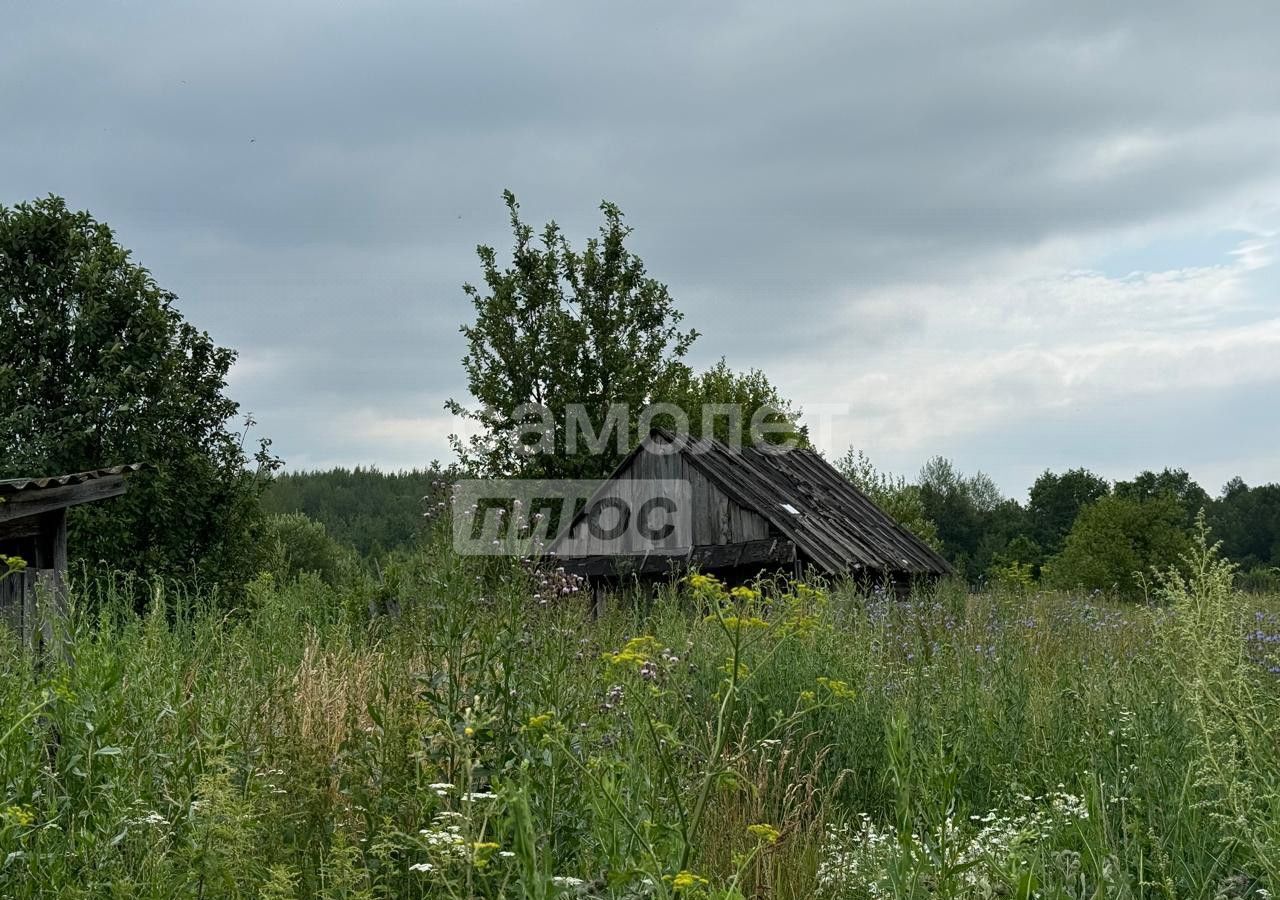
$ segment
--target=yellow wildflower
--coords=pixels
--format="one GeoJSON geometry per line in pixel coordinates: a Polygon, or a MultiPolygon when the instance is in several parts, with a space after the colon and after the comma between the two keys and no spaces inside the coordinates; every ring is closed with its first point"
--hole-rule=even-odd
{"type": "Polygon", "coordinates": [[[725,592],[724,587],[715,577],[698,573],[687,576],[686,582],[695,593],[704,596],[723,596],[725,592]]]}
{"type": "Polygon", "coordinates": [[[34,820],[34,814],[30,807],[14,805],[11,805],[4,809],[0,817],[18,826],[23,827],[31,825],[34,820]]]}
{"type": "Polygon", "coordinates": [[[628,640],[621,650],[603,655],[604,659],[612,665],[631,665],[642,666],[650,660],[660,649],[657,640],[651,636],[645,635],[628,640]]]}
{"type": "Polygon", "coordinates": [[[747,830],[750,834],[759,839],[770,844],[776,843],[780,836],[779,830],[775,827],[766,823],[759,823],[748,826],[747,830]]]}
{"type": "Polygon", "coordinates": [[[845,681],[820,676],[817,680],[818,684],[824,687],[835,697],[841,699],[852,699],[857,696],[856,691],[845,681]]]}
{"type": "Polygon", "coordinates": [[[528,719],[527,728],[533,730],[541,729],[546,727],[553,721],[554,717],[552,713],[545,713],[532,716],[528,719]]]}
{"type": "Polygon", "coordinates": [[[471,844],[472,852],[472,863],[477,868],[484,868],[489,862],[493,852],[499,848],[499,844],[492,842],[486,842],[478,841],[471,844]]]}
{"type": "Polygon", "coordinates": [[[686,891],[709,883],[706,879],[687,870],[682,870],[671,879],[673,888],[677,891],[686,891]]]}
{"type": "Polygon", "coordinates": [[[758,628],[763,629],[768,628],[768,622],[760,617],[754,616],[749,617],[729,616],[725,616],[722,620],[724,626],[728,629],[733,631],[754,628],[758,628]]]}

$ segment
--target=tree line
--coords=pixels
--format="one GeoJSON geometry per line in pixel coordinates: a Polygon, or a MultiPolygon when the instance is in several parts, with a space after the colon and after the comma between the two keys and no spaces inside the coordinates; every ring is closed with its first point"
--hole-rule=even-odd
{"type": "MultiPolygon", "coordinates": [[[[504,195],[514,241],[509,256],[479,245],[481,284],[464,286],[475,317],[461,328],[466,348],[462,366],[471,400],[451,400],[446,407],[475,425],[472,439],[452,438],[457,463],[398,474],[364,468],[285,474],[267,439],[249,440],[252,421],[226,393],[226,378],[236,357],[179,314],[176,295],[161,288],[104,224],[53,196],[0,211],[0,477],[60,474],[127,462],[150,462],[121,500],[74,510],[72,551],[82,564],[219,584],[233,593],[280,555],[324,556],[332,544],[373,556],[412,544],[423,517],[422,498],[454,476],[603,478],[626,453],[655,405],[680,411],[693,435],[726,439],[734,421],[708,413],[732,405],[753,440],[809,444],[802,413],[758,368],[735,369],[724,359],[699,372],[687,360],[699,333],[687,328],[670,293],[628,246],[631,230],[617,206],[603,202],[599,233],[577,248],[553,221],[537,229],[524,222],[514,194],[504,195]],[[585,449],[572,442],[573,423],[615,440],[585,449]],[[528,439],[530,417],[551,423],[549,431],[528,439]]],[[[1142,586],[1133,574],[1176,562],[1201,511],[1227,554],[1262,579],[1280,563],[1280,485],[1249,486],[1235,478],[1214,498],[1179,469],[1145,473],[1113,484],[1083,468],[1039,476],[1024,503],[1003,497],[988,476],[963,474],[941,456],[926,463],[915,481],[878,472],[864,455],[852,451],[835,464],[897,519],[936,547],[973,583],[1043,584],[1133,593],[1142,586]]]]}
{"type": "Polygon", "coordinates": [[[1213,498],[1183,470],[1142,471],[1131,479],[1112,482],[1085,468],[1043,472],[1030,487],[1025,502],[1003,497],[994,482],[982,473],[966,476],[941,456],[927,461],[914,481],[879,473],[863,453],[852,450],[835,463],[840,470],[904,525],[939,550],[971,583],[1081,588],[1131,596],[1141,595],[1152,570],[1178,564],[1189,548],[1201,514],[1214,539],[1222,541],[1222,552],[1241,566],[1244,583],[1265,587],[1280,584],[1280,484],[1251,487],[1235,477],[1213,498]]]}

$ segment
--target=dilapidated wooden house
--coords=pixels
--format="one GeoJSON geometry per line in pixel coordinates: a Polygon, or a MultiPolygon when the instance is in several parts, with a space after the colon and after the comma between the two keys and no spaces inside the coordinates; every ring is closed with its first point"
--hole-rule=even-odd
{"type": "Polygon", "coordinates": [[[0,579],[0,620],[17,631],[27,643],[34,645],[51,638],[53,622],[64,613],[67,558],[67,509],[73,506],[117,496],[125,493],[127,476],[141,468],[136,464],[53,477],[0,480],[0,556],[15,557],[23,561],[26,567],[0,579]]]}
{"type": "Polygon", "coordinates": [[[551,547],[559,566],[589,579],[660,578],[693,567],[731,582],[740,582],[773,570],[799,574],[809,570],[831,577],[853,577],[871,584],[903,585],[917,579],[933,579],[954,572],[943,557],[884,512],[817,453],[809,449],[731,448],[720,442],[655,429],[626,457],[587,505],[562,531],[551,547]],[[633,527],[592,528],[593,517],[604,505],[641,514],[657,493],[672,494],[665,506],[673,527],[643,534],[633,527]]]}

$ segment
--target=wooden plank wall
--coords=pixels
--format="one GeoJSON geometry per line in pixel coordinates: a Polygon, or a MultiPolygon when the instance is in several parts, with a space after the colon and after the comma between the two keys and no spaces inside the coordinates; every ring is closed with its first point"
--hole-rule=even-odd
{"type": "Polygon", "coordinates": [[[0,622],[11,629],[20,637],[24,644],[31,644],[37,616],[36,611],[37,587],[41,570],[27,569],[9,575],[0,581],[0,622]]]}
{"type": "Polygon", "coordinates": [[[761,515],[736,503],[710,481],[679,452],[663,453],[646,448],[637,453],[630,466],[609,483],[601,496],[619,497],[634,511],[644,499],[652,495],[652,489],[635,482],[680,481],[689,483],[689,496],[681,499],[688,508],[679,513],[688,517],[687,527],[679,528],[656,546],[642,546],[635,529],[631,529],[617,542],[603,542],[589,532],[584,523],[579,523],[559,550],[563,556],[635,553],[647,550],[686,551],[693,546],[733,544],[770,538],[770,523],[761,515]]]}
{"type": "Polygon", "coordinates": [[[16,630],[25,644],[34,648],[58,649],[58,631],[67,614],[66,578],[67,560],[66,509],[58,509],[38,516],[39,528],[22,555],[28,568],[0,580],[0,622],[16,630]]]}

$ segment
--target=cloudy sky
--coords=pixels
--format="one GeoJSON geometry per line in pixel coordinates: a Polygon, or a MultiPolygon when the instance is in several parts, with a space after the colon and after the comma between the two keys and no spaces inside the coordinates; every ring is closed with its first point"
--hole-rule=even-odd
{"type": "Polygon", "coordinates": [[[459,327],[471,310],[460,283],[478,278],[475,244],[509,247],[500,192],[510,186],[534,223],[553,217],[577,240],[595,228],[601,198],[619,203],[635,230],[633,245],[701,332],[694,362],[763,367],[786,394],[811,410],[837,410],[826,448],[863,447],[880,466],[911,474],[934,453],[987,472],[1016,497],[1044,467],[1088,466],[1112,478],[1173,464],[1188,468],[1212,493],[1237,472],[1252,483],[1280,478],[1280,3],[938,3],[451,2],[204,3],[8,5],[0,33],[0,205],[55,192],[111,224],[195,323],[241,354],[230,389],[293,468],[365,463],[404,468],[447,456],[445,398],[464,395],[459,327]]]}

